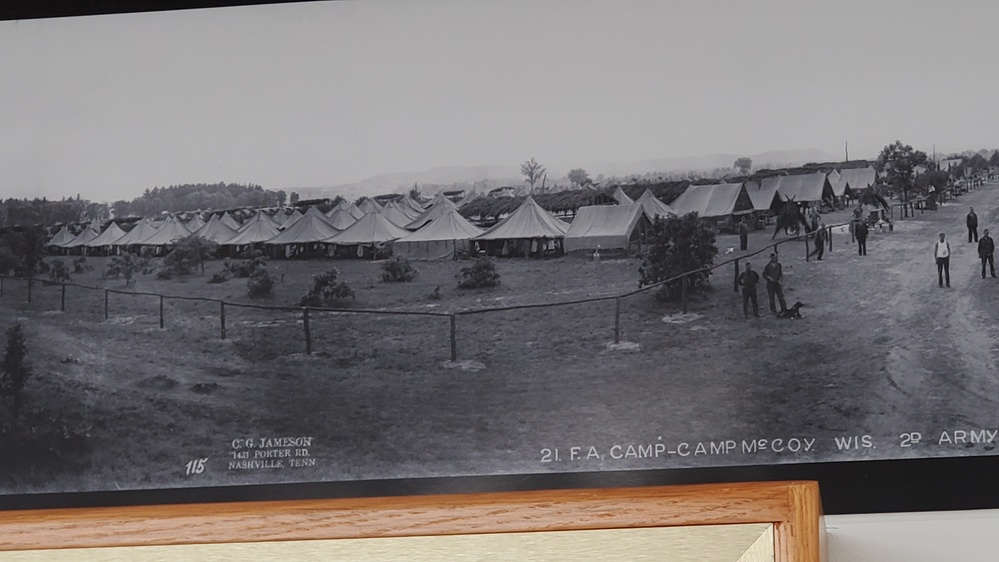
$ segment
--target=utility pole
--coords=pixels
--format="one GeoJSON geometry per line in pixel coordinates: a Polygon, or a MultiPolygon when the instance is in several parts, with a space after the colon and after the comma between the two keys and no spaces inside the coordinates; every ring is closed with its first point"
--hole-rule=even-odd
{"type": "Polygon", "coordinates": [[[845,161],[848,162],[849,162],[848,148],[848,141],[845,141],[845,161]]]}

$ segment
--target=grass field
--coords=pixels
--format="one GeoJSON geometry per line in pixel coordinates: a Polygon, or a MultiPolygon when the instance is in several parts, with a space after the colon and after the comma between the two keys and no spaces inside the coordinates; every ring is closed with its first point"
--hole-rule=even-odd
{"type": "MultiPolygon", "coordinates": [[[[996,443],[937,444],[940,432],[999,428],[996,324],[999,281],[980,278],[974,247],[961,238],[967,205],[975,205],[984,227],[999,224],[998,186],[989,185],[935,211],[897,222],[893,233],[871,233],[868,256],[858,256],[847,232],[834,233],[834,249],[822,262],[805,262],[802,241],[781,245],[787,300],[804,302],[803,320],[787,321],[768,316],[765,291],[760,294],[762,318],[744,320],[729,266],[715,271],[712,291],[693,300],[688,317],[642,293],[622,300],[621,334],[632,347],[613,351],[614,301],[457,317],[458,358],[481,363],[481,370],[449,368],[448,318],[321,313],[310,316],[314,354],[305,356],[301,313],[227,307],[227,340],[220,340],[218,304],[165,300],[163,330],[156,297],[111,295],[109,320],[103,320],[104,292],[68,287],[66,313],[60,312],[59,286],[34,286],[29,304],[24,281],[7,281],[0,304],[0,329],[20,320],[25,326],[35,372],[26,389],[26,420],[12,425],[1,407],[0,491],[14,493],[555,471],[604,470],[988,453],[996,443]],[[266,437],[313,437],[309,452],[314,467],[232,470],[233,441],[266,437]],[[937,231],[952,233],[952,289],[938,289],[931,251],[937,231]],[[875,446],[839,452],[833,438],[869,434],[875,446]],[[661,443],[664,454],[648,458],[624,457],[629,445],[646,452],[661,443]],[[899,447],[900,432],[924,435],[916,447],[899,447]],[[206,458],[205,471],[188,474],[188,461],[206,458]],[[703,442],[707,454],[693,454],[703,442]]],[[[315,273],[334,265],[357,294],[352,308],[449,312],[519,304],[547,303],[628,292],[638,287],[638,260],[499,260],[502,285],[494,290],[458,291],[453,278],[463,263],[419,263],[420,276],[413,283],[381,283],[379,264],[361,261],[272,261],[269,266],[280,281],[265,304],[295,306],[315,273]],[[439,285],[442,299],[426,298],[439,285]]],[[[128,290],[247,302],[245,279],[212,286],[206,281],[222,264],[213,261],[205,273],[167,282],[143,275],[128,290]]],[[[96,271],[75,276],[73,282],[125,289],[123,280],[101,280],[104,259],[89,258],[96,271]]],[[[768,242],[770,231],[751,235],[750,251],[768,242]]],[[[823,217],[827,224],[847,221],[848,210],[823,217]]],[[[719,236],[719,248],[739,247],[735,237],[719,236]]],[[[752,260],[762,269],[766,256],[752,260]]]]}

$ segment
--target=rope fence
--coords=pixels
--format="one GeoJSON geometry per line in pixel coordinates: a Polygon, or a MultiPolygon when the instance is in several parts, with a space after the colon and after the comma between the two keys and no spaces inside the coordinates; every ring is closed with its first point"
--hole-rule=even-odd
{"type": "MultiPolygon", "coordinates": [[[[785,237],[748,254],[726,260],[711,266],[685,272],[664,280],[621,294],[599,296],[549,303],[527,304],[443,312],[365,309],[300,306],[277,306],[238,302],[202,297],[167,295],[150,292],[125,290],[33,278],[0,276],[0,299],[10,298],[11,289],[9,282],[26,282],[26,302],[32,305],[33,295],[37,298],[35,286],[59,286],[59,311],[67,312],[66,292],[68,287],[103,293],[103,315],[105,322],[111,318],[112,296],[147,297],[158,301],[158,325],[161,330],[167,326],[165,305],[170,301],[208,303],[217,305],[218,331],[220,341],[228,338],[227,309],[244,309],[301,314],[302,339],[306,356],[313,354],[313,321],[318,314],[371,315],[377,316],[447,318],[449,322],[449,354],[451,362],[458,361],[458,317],[516,311],[581,305],[614,300],[613,340],[616,345],[621,342],[621,300],[679,281],[680,285],[682,313],[688,312],[690,277],[720,269],[732,264],[734,273],[733,288],[738,292],[738,277],[740,273],[740,263],[764,253],[779,252],[780,244],[805,240],[805,260],[809,262],[811,250],[809,240],[815,236],[815,231],[785,237]]],[[[832,229],[849,226],[849,223],[823,226],[827,231],[826,241],[831,252],[833,245],[832,229]]]]}

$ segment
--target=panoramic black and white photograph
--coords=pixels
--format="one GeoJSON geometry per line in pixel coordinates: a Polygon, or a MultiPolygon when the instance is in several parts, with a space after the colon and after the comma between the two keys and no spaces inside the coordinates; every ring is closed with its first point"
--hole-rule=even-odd
{"type": "Polygon", "coordinates": [[[998,48],[999,5],[989,3],[725,1],[344,0],[0,22],[0,495],[64,493],[471,476],[619,471],[995,455],[999,437],[999,283],[993,262],[999,225],[999,78],[988,61],[998,48]]]}

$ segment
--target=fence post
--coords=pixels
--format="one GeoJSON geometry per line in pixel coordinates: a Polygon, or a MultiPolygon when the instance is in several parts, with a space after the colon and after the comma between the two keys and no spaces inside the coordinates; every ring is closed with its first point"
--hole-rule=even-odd
{"type": "Polygon", "coordinates": [[[620,343],[620,296],[615,299],[615,318],[614,339],[614,343],[616,344],[620,343]]]}
{"type": "Polygon", "coordinates": [[[64,282],[61,286],[61,311],[65,313],[65,304],[66,286],[64,282]]]}
{"type": "Polygon", "coordinates": [[[2,277],[0,277],[0,298],[4,297],[3,296],[4,288],[4,278],[2,277]]]}
{"type": "Polygon", "coordinates": [[[833,233],[832,226],[828,226],[827,229],[827,238],[829,246],[830,253],[833,249],[832,235],[833,233]]]}
{"type": "Polygon", "coordinates": [[[160,329],[164,329],[164,297],[160,295],[159,300],[159,323],[160,329]]]}
{"type": "Polygon", "coordinates": [[[734,274],[734,283],[733,281],[734,290],[737,294],[739,292],[739,288],[738,279],[740,274],[739,259],[740,258],[736,258],[734,262],[735,267],[734,274]]]}
{"type": "Polygon", "coordinates": [[[109,290],[105,288],[104,303],[104,316],[105,320],[109,320],[109,290]]]}
{"type": "Polygon", "coordinates": [[[306,349],[306,354],[311,356],[312,350],[312,346],[310,326],[309,317],[309,308],[304,306],[303,313],[303,322],[305,339],[306,349]]]}
{"type": "Polygon", "coordinates": [[[32,298],[32,293],[33,281],[30,277],[28,280],[27,295],[27,302],[31,304],[32,298]]]}
{"type": "Polygon", "coordinates": [[[225,306],[225,302],[220,300],[220,329],[221,339],[224,340],[226,339],[226,329],[225,306]]]}
{"type": "Polygon", "coordinates": [[[450,318],[450,360],[453,362],[457,360],[456,326],[456,315],[451,313],[450,318]]]}
{"type": "Polygon", "coordinates": [[[687,292],[688,294],[687,285],[687,276],[683,275],[681,278],[681,292],[682,310],[683,314],[686,314],[688,310],[688,301],[687,292]]]}
{"type": "Polygon", "coordinates": [[[810,261],[810,252],[808,239],[808,235],[806,234],[804,238],[805,244],[806,263],[810,261]]]}

